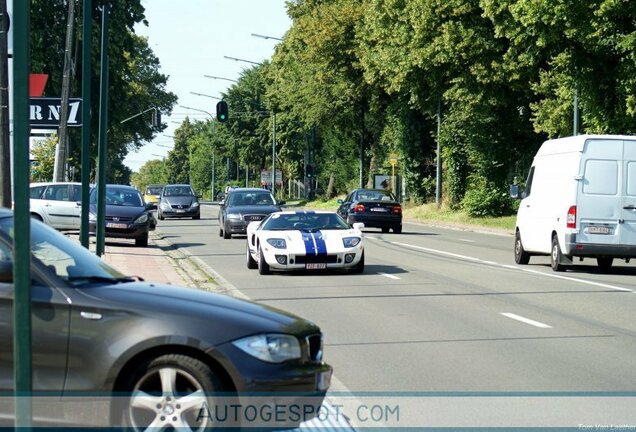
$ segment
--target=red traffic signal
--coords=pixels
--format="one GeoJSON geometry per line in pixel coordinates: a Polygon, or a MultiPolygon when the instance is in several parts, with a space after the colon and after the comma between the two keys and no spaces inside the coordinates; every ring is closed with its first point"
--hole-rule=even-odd
{"type": "Polygon", "coordinates": [[[226,122],[228,119],[228,104],[224,101],[222,100],[217,103],[216,108],[216,117],[219,122],[226,122]]]}

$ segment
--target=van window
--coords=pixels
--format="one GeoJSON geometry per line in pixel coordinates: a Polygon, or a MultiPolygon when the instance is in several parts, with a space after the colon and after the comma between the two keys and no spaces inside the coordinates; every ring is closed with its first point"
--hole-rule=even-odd
{"type": "Polygon", "coordinates": [[[608,195],[613,196],[618,194],[618,162],[613,160],[600,160],[588,159],[585,163],[585,167],[583,185],[583,193],[591,195],[608,195]]]}
{"type": "Polygon", "coordinates": [[[636,162],[629,162],[627,165],[627,188],[626,195],[633,197],[636,196],[636,162]]]}
{"type": "Polygon", "coordinates": [[[526,181],[526,185],[525,189],[523,193],[523,198],[530,196],[532,184],[535,168],[536,167],[532,166],[529,173],[526,181]]]}

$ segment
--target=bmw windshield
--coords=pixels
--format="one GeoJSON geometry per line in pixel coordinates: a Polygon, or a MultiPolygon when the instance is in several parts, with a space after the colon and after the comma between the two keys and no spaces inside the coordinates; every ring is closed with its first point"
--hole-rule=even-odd
{"type": "MultiPolygon", "coordinates": [[[[108,265],[95,255],[90,252],[75,241],[61,235],[53,229],[36,221],[31,222],[31,250],[34,263],[39,263],[46,268],[46,271],[53,273],[71,285],[76,286],[93,283],[111,283],[133,281],[108,265]]],[[[0,246],[8,246],[12,241],[14,232],[13,225],[13,218],[0,218],[0,246]]]]}

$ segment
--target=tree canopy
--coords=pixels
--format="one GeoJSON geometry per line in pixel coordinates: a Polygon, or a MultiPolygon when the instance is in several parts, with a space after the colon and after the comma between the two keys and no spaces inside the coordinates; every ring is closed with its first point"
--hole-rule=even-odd
{"type": "MultiPolygon", "coordinates": [[[[439,142],[443,164],[443,201],[476,215],[507,213],[513,206],[507,195],[508,183],[524,177],[537,148],[546,138],[572,135],[575,94],[579,100],[580,122],[578,133],[636,133],[636,2],[625,0],[408,0],[290,0],[287,5],[292,24],[269,62],[246,70],[224,96],[229,105],[229,121],[212,129],[207,122],[186,138],[193,149],[188,163],[206,163],[205,180],[209,185],[210,153],[247,168],[255,179],[259,170],[271,166],[274,112],[276,116],[277,166],[282,167],[285,179],[298,181],[306,186],[317,180],[318,192],[331,196],[371,182],[373,174],[391,174],[390,154],[398,156],[398,173],[404,180],[408,196],[421,203],[435,196],[436,147],[439,142]],[[307,179],[307,166],[314,167],[316,178],[307,179]]],[[[219,179],[240,181],[229,164],[217,165],[219,179]]]]}

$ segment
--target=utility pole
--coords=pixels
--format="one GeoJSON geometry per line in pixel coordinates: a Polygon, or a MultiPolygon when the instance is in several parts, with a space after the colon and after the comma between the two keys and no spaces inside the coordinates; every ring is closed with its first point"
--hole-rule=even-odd
{"type": "Polygon", "coordinates": [[[9,117],[8,77],[8,29],[9,23],[7,9],[7,0],[0,0],[0,207],[10,208],[12,199],[11,183],[10,140],[9,117]]]}
{"type": "Polygon", "coordinates": [[[65,167],[67,158],[68,136],[67,130],[68,110],[68,103],[70,95],[70,79],[72,64],[71,50],[73,43],[73,38],[75,14],[75,0],[68,0],[68,12],[66,38],[63,70],[62,85],[59,135],[56,150],[54,170],[54,181],[65,181],[65,167]]]}

